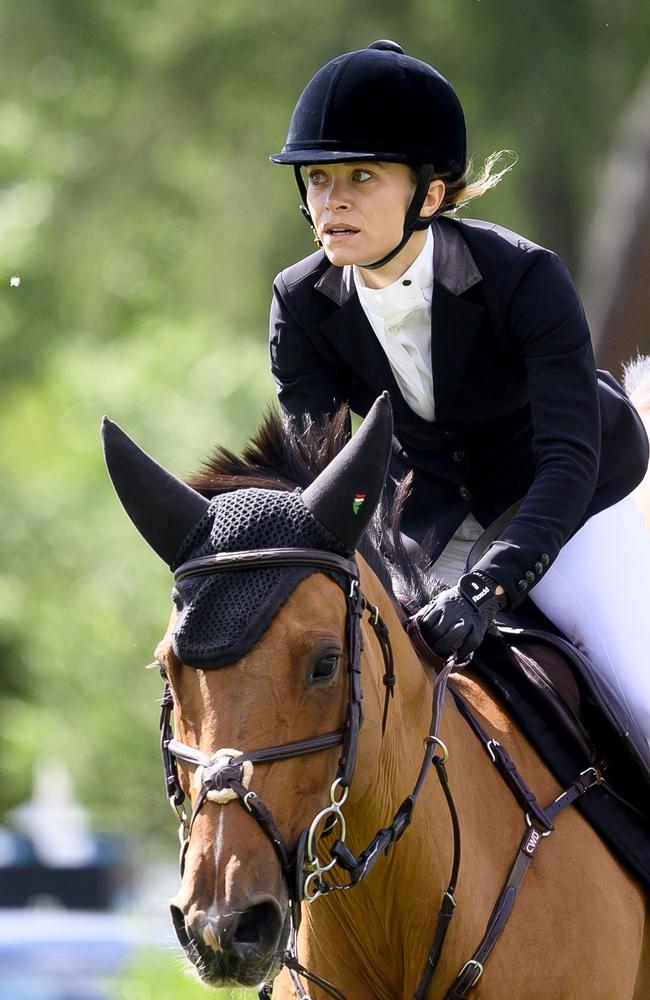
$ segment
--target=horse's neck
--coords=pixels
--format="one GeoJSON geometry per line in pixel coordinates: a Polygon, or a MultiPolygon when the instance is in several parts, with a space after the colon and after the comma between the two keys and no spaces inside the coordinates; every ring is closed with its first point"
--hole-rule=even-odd
{"type": "MultiPolygon", "coordinates": [[[[434,910],[448,884],[451,852],[451,828],[446,803],[432,768],[415,808],[412,824],[403,841],[393,848],[388,859],[380,858],[370,877],[351,892],[334,894],[318,909],[308,914],[309,948],[317,968],[335,964],[322,942],[345,941],[350,968],[361,969],[361,977],[369,986],[371,996],[383,997],[383,985],[391,984],[386,995],[392,996],[403,972],[395,966],[395,943],[408,939],[418,955],[431,935],[434,910]],[[422,925],[420,907],[414,903],[414,887],[426,895],[428,920],[422,925]]],[[[379,736],[384,695],[382,654],[369,626],[364,626],[366,651],[362,674],[367,719],[361,737],[357,773],[345,811],[349,830],[348,842],[356,853],[366,848],[380,829],[390,823],[403,800],[414,787],[424,756],[423,738],[428,734],[432,712],[433,673],[421,664],[384,590],[373,577],[364,580],[364,592],[371,603],[377,605],[390,633],[397,678],[395,694],[390,705],[385,736],[379,736]]],[[[451,745],[459,746],[464,725],[450,697],[443,712],[442,737],[451,745]]]]}
{"type": "MultiPolygon", "coordinates": [[[[434,768],[430,769],[415,807],[411,825],[386,858],[381,858],[369,877],[348,893],[335,893],[316,904],[306,921],[305,950],[317,971],[339,985],[346,996],[361,1000],[386,1000],[413,994],[432,942],[437,916],[450,877],[453,839],[449,811],[434,768]]],[[[423,759],[423,739],[428,733],[432,714],[433,672],[419,661],[383,589],[373,575],[363,581],[365,595],[379,610],[389,629],[394,655],[397,682],[385,736],[381,738],[381,708],[383,704],[383,658],[370,626],[365,626],[366,651],[362,670],[366,719],[361,740],[357,772],[346,809],[349,845],[356,854],[370,843],[379,829],[388,825],[402,801],[413,790],[423,759]]],[[[459,904],[438,973],[442,981],[456,974],[481,939],[490,912],[501,889],[525,824],[521,809],[455,705],[451,694],[446,695],[440,734],[450,753],[447,771],[462,830],[463,858],[457,898],[459,904]]],[[[469,677],[454,680],[489,735],[506,743],[520,771],[542,802],[549,802],[558,792],[557,784],[526,741],[481,686],[469,677]]]]}

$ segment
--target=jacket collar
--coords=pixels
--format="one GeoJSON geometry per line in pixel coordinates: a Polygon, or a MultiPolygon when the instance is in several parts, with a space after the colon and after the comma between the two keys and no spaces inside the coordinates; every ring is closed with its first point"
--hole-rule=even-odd
{"type": "MultiPolygon", "coordinates": [[[[456,296],[461,295],[474,285],[482,280],[482,276],[461,233],[454,225],[450,225],[445,219],[435,219],[432,224],[434,240],[434,281],[456,296]]],[[[313,287],[341,307],[356,291],[351,266],[339,267],[331,265],[313,287]]]]}
{"type": "MultiPolygon", "coordinates": [[[[483,280],[459,228],[452,223],[443,219],[434,221],[434,284],[431,313],[432,336],[431,351],[436,423],[447,425],[456,421],[459,410],[457,402],[471,358],[479,343],[481,325],[485,316],[485,307],[464,296],[464,292],[483,280]]],[[[378,394],[386,388],[390,391],[396,423],[425,424],[408,406],[399,389],[384,351],[376,349],[378,342],[362,308],[354,283],[351,267],[330,267],[313,287],[334,302],[337,308],[319,324],[319,329],[346,361],[378,394]]]]}

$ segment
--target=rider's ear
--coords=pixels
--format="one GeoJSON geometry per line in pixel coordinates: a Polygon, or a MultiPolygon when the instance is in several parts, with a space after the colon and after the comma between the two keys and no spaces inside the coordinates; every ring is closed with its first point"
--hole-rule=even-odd
{"type": "Polygon", "coordinates": [[[391,451],[393,431],[392,411],[388,392],[384,392],[375,402],[356,434],[302,495],[304,503],[321,524],[351,551],[356,548],[370,520],[384,488],[391,451]]]}
{"type": "Polygon", "coordinates": [[[424,201],[419,213],[421,217],[429,218],[435,215],[439,210],[445,198],[446,189],[444,181],[439,178],[434,178],[430,184],[424,201]]]}
{"type": "Polygon", "coordinates": [[[102,424],[102,437],[107,468],[117,494],[126,512],[140,533],[152,548],[168,565],[172,565],[183,541],[208,508],[209,502],[197,492],[171,474],[147,454],[116,424],[105,417],[102,424]]]}

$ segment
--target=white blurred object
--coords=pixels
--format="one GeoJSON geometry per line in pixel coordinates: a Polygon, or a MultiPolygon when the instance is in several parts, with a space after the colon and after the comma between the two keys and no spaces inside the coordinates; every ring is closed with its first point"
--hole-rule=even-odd
{"type": "Polygon", "coordinates": [[[10,279],[10,286],[13,287],[19,287],[21,282],[21,280],[19,276],[14,275],[10,279]]]}
{"type": "Polygon", "coordinates": [[[10,812],[8,816],[15,828],[29,837],[38,858],[43,864],[52,867],[84,866],[95,858],[95,846],[89,825],[86,811],[74,800],[69,773],[63,763],[49,759],[35,765],[32,798],[10,812]]]}

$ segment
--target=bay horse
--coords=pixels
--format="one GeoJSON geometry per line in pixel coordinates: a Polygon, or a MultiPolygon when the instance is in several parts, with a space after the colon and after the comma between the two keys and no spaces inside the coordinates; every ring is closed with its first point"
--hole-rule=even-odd
{"type": "MultiPolygon", "coordinates": [[[[440,689],[442,714],[431,729],[437,677],[419,658],[405,632],[388,571],[404,573],[396,588],[422,603],[430,597],[429,581],[403,560],[383,506],[371,521],[385,480],[391,433],[387,400],[381,396],[355,436],[339,453],[342,421],[317,444],[271,418],[240,459],[219,449],[190,487],[159,466],[113,423],[104,423],[106,462],[118,495],[137,528],[158,554],[176,570],[175,609],[155,655],[167,687],[163,705],[162,745],[168,793],[182,820],[182,881],[170,908],[180,943],[207,985],[258,987],[260,997],[365,1000],[462,997],[471,992],[480,1000],[646,1000],[650,995],[650,928],[646,895],[574,807],[561,812],[549,837],[534,829],[541,843],[501,937],[485,963],[470,963],[528,830],[523,811],[469,726],[452,691],[440,689]],[[302,504],[317,544],[287,543],[285,511],[302,519],[302,504]],[[424,974],[442,902],[448,932],[430,983],[424,974]],[[421,791],[398,838],[389,833],[421,775],[421,791]],[[370,873],[348,891],[327,891],[332,884],[343,885],[360,857],[370,873]],[[209,628],[231,628],[232,634],[220,647],[209,628]],[[458,870],[456,824],[462,835],[462,856],[458,870]],[[350,747],[350,730],[358,731],[358,745],[350,747]],[[299,907],[296,896],[317,897],[299,907]],[[244,604],[234,612],[233,597],[244,604]]],[[[523,735],[480,682],[456,671],[449,682],[495,745],[506,749],[540,804],[552,803],[562,790],[523,735]]]]}

